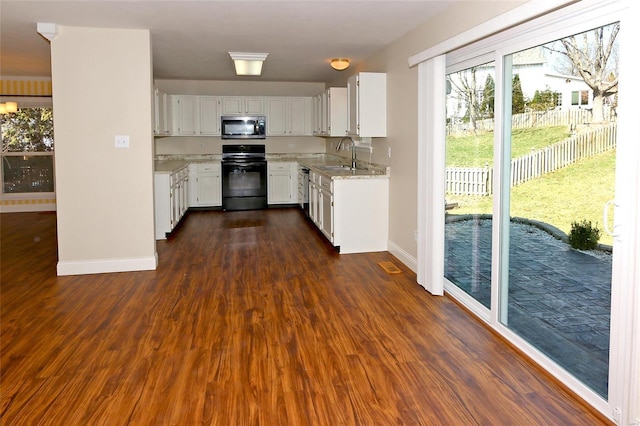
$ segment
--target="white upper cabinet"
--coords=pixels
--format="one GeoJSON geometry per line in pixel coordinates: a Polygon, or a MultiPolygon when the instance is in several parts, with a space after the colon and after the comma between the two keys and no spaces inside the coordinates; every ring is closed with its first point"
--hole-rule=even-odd
{"type": "Polygon", "coordinates": [[[307,136],[311,135],[311,97],[268,97],[266,101],[267,105],[267,136],[307,136]]]}
{"type": "Polygon", "coordinates": [[[198,116],[198,105],[196,96],[184,95],[177,95],[172,97],[173,134],[183,136],[194,136],[199,133],[198,116]]]}
{"type": "Polygon", "coordinates": [[[286,98],[287,106],[287,114],[289,135],[311,135],[310,113],[311,109],[311,97],[296,97],[294,98],[286,98]]]}
{"type": "Polygon", "coordinates": [[[169,101],[164,113],[160,104],[161,95],[156,91],[155,101],[156,105],[154,131],[155,135],[192,136],[219,136],[221,132],[220,116],[246,116],[264,115],[267,119],[267,136],[312,136],[312,97],[254,97],[244,96],[238,97],[226,96],[182,95],[165,95],[169,101]],[[163,114],[167,117],[165,133],[161,133],[162,122],[160,118],[163,114]]]}
{"type": "Polygon", "coordinates": [[[267,135],[274,136],[274,135],[281,136],[286,135],[286,103],[285,98],[277,97],[267,99],[267,108],[268,112],[267,123],[267,135]]]}
{"type": "Polygon", "coordinates": [[[320,115],[315,119],[319,124],[318,136],[343,136],[347,134],[347,119],[349,115],[347,111],[347,87],[331,87],[320,94],[318,104],[319,110],[315,113],[320,115]]]}
{"type": "Polygon", "coordinates": [[[311,124],[312,134],[315,136],[320,136],[322,129],[322,94],[318,94],[312,98],[311,119],[311,124]]]}
{"type": "Polygon", "coordinates": [[[347,83],[348,103],[348,134],[363,137],[386,137],[387,133],[386,124],[386,112],[387,94],[386,73],[379,73],[361,72],[349,78],[347,83]]]}
{"type": "Polygon", "coordinates": [[[156,88],[154,91],[154,135],[161,136],[166,136],[171,134],[172,123],[171,106],[171,100],[168,94],[156,88]]]}
{"type": "Polygon", "coordinates": [[[320,107],[319,112],[320,116],[319,117],[320,135],[327,135],[329,126],[327,113],[328,103],[328,98],[327,100],[328,92],[324,91],[320,94],[319,107],[320,107]]]}
{"type": "Polygon", "coordinates": [[[205,136],[220,135],[220,114],[219,112],[220,98],[213,96],[175,95],[172,98],[173,135],[182,136],[205,136]]]}
{"type": "Polygon", "coordinates": [[[265,97],[229,97],[225,96],[221,97],[222,101],[222,115],[265,115],[265,97]]]}
{"type": "Polygon", "coordinates": [[[200,122],[199,135],[220,135],[221,131],[220,118],[220,98],[213,96],[198,96],[199,106],[200,122]]]}

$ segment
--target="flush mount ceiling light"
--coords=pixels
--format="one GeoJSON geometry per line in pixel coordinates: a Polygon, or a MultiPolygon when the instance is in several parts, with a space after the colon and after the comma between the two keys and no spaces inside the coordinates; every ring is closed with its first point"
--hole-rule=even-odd
{"type": "Polygon", "coordinates": [[[331,60],[331,67],[335,69],[336,70],[340,71],[344,70],[348,68],[350,64],[349,59],[343,58],[335,58],[331,60]]]}
{"type": "Polygon", "coordinates": [[[257,53],[235,52],[228,52],[234,62],[236,74],[242,76],[260,76],[262,68],[263,62],[267,57],[269,53],[257,53]]]}

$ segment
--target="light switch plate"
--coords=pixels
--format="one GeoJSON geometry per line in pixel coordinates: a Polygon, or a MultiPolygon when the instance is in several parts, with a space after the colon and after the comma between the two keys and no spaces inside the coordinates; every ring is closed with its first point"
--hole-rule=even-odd
{"type": "Polygon", "coordinates": [[[129,136],[127,135],[116,135],[115,138],[115,147],[118,148],[129,148],[129,136]]]}

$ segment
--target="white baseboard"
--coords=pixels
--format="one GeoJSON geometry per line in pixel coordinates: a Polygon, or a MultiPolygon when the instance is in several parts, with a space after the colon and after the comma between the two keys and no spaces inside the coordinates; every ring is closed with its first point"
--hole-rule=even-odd
{"type": "Polygon", "coordinates": [[[103,273],[126,272],[151,270],[157,269],[158,260],[157,253],[154,256],[142,258],[120,259],[95,260],[83,261],[59,261],[57,265],[57,276],[94,274],[103,273]]]}
{"type": "Polygon", "coordinates": [[[405,265],[410,268],[413,272],[417,273],[417,259],[398,246],[398,245],[391,241],[388,241],[388,251],[397,258],[405,265]]]}

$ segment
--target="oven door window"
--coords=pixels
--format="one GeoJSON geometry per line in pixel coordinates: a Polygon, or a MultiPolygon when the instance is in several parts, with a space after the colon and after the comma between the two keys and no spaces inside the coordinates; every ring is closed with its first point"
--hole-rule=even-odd
{"type": "Polygon", "coordinates": [[[266,186],[264,177],[266,174],[266,164],[257,163],[259,164],[223,164],[224,169],[223,192],[225,197],[254,197],[266,195],[266,186]]]}

